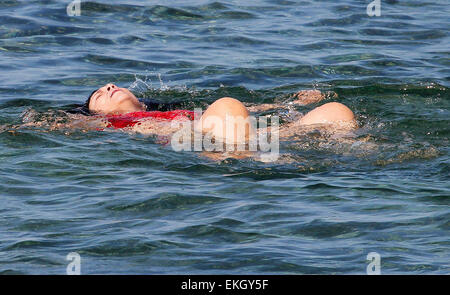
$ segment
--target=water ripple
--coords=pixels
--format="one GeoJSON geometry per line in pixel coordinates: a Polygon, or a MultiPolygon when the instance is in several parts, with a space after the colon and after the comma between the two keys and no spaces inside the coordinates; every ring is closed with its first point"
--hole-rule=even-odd
{"type": "MultiPolygon", "coordinates": [[[[450,94],[448,6],[444,1],[383,1],[381,17],[368,17],[364,1],[312,1],[260,0],[242,4],[235,1],[166,1],[113,3],[109,1],[82,1],[81,17],[67,16],[67,1],[30,1],[0,0],[0,220],[0,274],[65,274],[67,253],[78,252],[82,257],[82,273],[163,274],[185,273],[214,274],[268,273],[273,274],[365,274],[367,253],[375,251],[381,254],[383,274],[448,274],[449,240],[449,124],[450,94]],[[249,104],[289,102],[293,93],[306,88],[337,93],[316,104],[291,109],[300,115],[325,102],[339,101],[354,110],[360,128],[342,137],[320,129],[304,132],[281,142],[279,162],[263,164],[253,158],[212,160],[201,153],[177,153],[154,137],[117,130],[74,129],[66,110],[84,101],[93,89],[110,82],[129,88],[140,97],[183,102],[185,108],[204,107],[223,96],[232,96],[249,104]]],[[[279,108],[263,115],[281,115],[282,123],[293,119],[279,108]]]]}

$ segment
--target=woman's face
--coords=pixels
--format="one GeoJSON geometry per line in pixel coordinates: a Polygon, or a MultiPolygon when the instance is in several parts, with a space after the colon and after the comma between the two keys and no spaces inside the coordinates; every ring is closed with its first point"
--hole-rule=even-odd
{"type": "Polygon", "coordinates": [[[91,112],[106,114],[122,114],[130,112],[143,111],[145,110],[145,106],[126,88],[120,88],[115,85],[110,83],[100,88],[92,94],[88,107],[91,112]]]}

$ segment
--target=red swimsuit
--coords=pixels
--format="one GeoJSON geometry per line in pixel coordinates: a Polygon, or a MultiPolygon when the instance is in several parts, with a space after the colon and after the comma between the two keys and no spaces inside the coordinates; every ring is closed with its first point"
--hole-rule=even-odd
{"type": "Polygon", "coordinates": [[[107,118],[110,124],[106,127],[120,128],[131,127],[135,125],[140,119],[145,118],[152,118],[171,121],[178,117],[182,118],[183,117],[193,121],[195,112],[186,110],[175,110],[173,111],[168,111],[164,112],[158,111],[134,112],[125,114],[117,115],[107,115],[107,118]]]}

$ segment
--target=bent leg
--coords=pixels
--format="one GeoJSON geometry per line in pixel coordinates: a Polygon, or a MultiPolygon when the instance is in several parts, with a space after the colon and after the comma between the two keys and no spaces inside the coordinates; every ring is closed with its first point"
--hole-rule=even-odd
{"type": "Polygon", "coordinates": [[[203,114],[201,118],[202,128],[202,132],[206,133],[209,132],[217,139],[229,143],[239,143],[243,141],[247,141],[254,133],[254,129],[249,120],[249,114],[247,109],[239,100],[229,97],[224,97],[217,100],[212,104],[208,108],[203,114]]]}
{"type": "Polygon", "coordinates": [[[336,102],[331,102],[323,105],[314,109],[309,112],[300,120],[300,124],[305,125],[315,124],[334,123],[342,122],[349,123],[356,123],[354,115],[352,111],[346,106],[340,103],[336,102]]]}

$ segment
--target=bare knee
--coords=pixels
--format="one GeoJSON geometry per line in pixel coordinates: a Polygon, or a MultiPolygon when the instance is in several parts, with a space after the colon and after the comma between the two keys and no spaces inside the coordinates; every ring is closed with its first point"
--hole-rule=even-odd
{"type": "Polygon", "coordinates": [[[249,113],[243,103],[236,99],[229,97],[224,97],[217,100],[212,104],[208,108],[203,114],[201,118],[202,128],[202,132],[211,132],[215,138],[225,140],[228,142],[240,142],[239,138],[242,137],[247,140],[254,130],[249,122],[249,113]]]}
{"type": "Polygon", "coordinates": [[[353,112],[346,106],[340,103],[336,102],[331,102],[323,105],[314,109],[306,114],[300,121],[300,123],[305,125],[316,124],[332,123],[341,122],[355,122],[355,118],[353,112]]]}
{"type": "Polygon", "coordinates": [[[231,97],[224,97],[217,100],[212,104],[209,106],[204,115],[206,115],[210,113],[214,113],[216,115],[224,115],[226,114],[231,115],[235,115],[248,116],[248,112],[246,108],[243,104],[243,103],[236,99],[231,97]]]}

